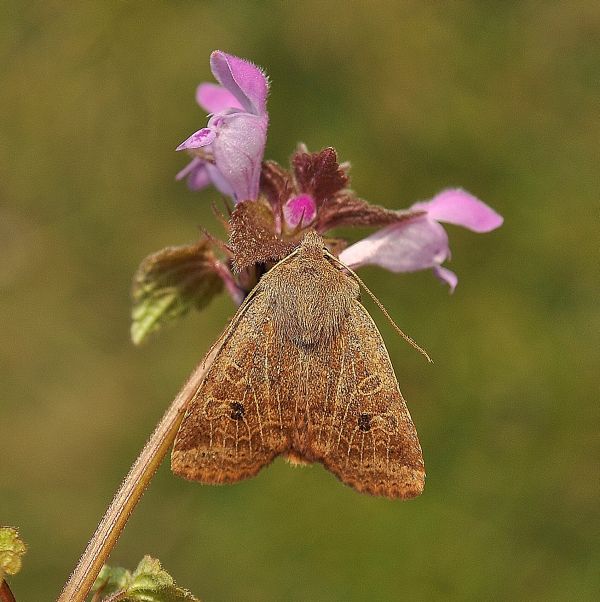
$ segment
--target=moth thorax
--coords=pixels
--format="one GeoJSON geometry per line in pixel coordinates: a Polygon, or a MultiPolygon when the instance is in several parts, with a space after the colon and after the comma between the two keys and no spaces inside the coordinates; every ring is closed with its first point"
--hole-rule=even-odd
{"type": "Polygon", "coordinates": [[[309,231],[305,236],[299,248],[299,258],[317,261],[323,258],[323,254],[324,244],[322,239],[315,231],[309,231]]]}
{"type": "Polygon", "coordinates": [[[289,340],[298,347],[312,348],[321,345],[329,345],[332,339],[338,334],[343,323],[343,314],[339,312],[322,312],[309,313],[301,311],[295,314],[288,314],[282,319],[275,319],[275,324],[276,330],[280,338],[289,340]]]}
{"type": "Polygon", "coordinates": [[[286,282],[281,278],[279,290],[272,296],[273,319],[276,330],[281,338],[290,340],[296,345],[309,347],[330,342],[339,332],[348,315],[353,298],[351,289],[344,280],[345,276],[334,272],[334,277],[325,277],[321,270],[315,270],[315,265],[307,265],[298,270],[303,275],[299,282],[295,280],[286,282]]]}

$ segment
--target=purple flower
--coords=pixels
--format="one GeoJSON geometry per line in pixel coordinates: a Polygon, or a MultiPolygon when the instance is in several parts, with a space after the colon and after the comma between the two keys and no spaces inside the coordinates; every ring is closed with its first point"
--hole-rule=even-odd
{"type": "Polygon", "coordinates": [[[438,222],[445,222],[462,226],[479,233],[488,232],[497,228],[503,223],[503,218],[486,204],[461,189],[447,189],[428,201],[415,203],[409,210],[414,211],[426,211],[424,215],[405,221],[395,223],[385,227],[345,249],[339,257],[342,262],[352,268],[368,265],[378,265],[394,272],[412,272],[424,269],[433,269],[436,276],[449,285],[451,293],[455,288],[458,280],[456,274],[441,265],[450,255],[448,237],[444,229],[438,222]]]}
{"type": "Polygon", "coordinates": [[[258,198],[261,165],[266,141],[268,121],[266,102],[268,91],[268,80],[260,69],[246,60],[215,50],[210,57],[211,72],[221,85],[205,83],[197,88],[196,99],[199,105],[211,113],[207,126],[194,133],[177,147],[176,151],[189,150],[195,155],[192,161],[177,175],[177,179],[187,178],[190,189],[198,190],[212,183],[224,194],[232,196],[236,202],[258,198]]]}

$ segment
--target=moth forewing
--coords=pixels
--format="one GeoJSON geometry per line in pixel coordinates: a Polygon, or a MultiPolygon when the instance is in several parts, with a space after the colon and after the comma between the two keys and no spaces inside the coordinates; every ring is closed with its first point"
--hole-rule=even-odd
{"type": "Polygon", "coordinates": [[[424,480],[423,460],[415,429],[401,394],[382,338],[366,310],[358,301],[359,285],[337,259],[332,262],[321,238],[312,231],[306,235],[300,247],[277,264],[264,276],[239,309],[221,340],[222,344],[211,367],[190,403],[176,439],[172,455],[172,470],[183,477],[208,483],[232,482],[252,476],[279,454],[310,462],[320,461],[346,483],[359,491],[395,498],[412,498],[422,491],[424,480]]]}
{"type": "Polygon", "coordinates": [[[263,400],[269,397],[269,383],[262,375],[259,359],[270,346],[274,336],[270,321],[264,319],[266,311],[265,296],[258,290],[243,311],[239,310],[226,334],[223,344],[195,395],[191,400],[175,440],[171,458],[172,471],[187,479],[210,483],[233,482],[252,476],[288,447],[288,436],[279,417],[270,414],[268,419],[263,410],[263,400]]]}

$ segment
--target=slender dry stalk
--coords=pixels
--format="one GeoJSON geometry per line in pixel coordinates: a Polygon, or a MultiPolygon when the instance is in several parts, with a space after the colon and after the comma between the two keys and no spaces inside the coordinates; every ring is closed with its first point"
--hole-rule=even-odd
{"type": "Polygon", "coordinates": [[[58,602],[84,602],[101,568],[110,554],[135,507],[172,444],[184,414],[186,406],[195,393],[211,365],[220,347],[220,340],[211,350],[204,360],[193,373],[167,410],[119,488],[58,599],[58,602]]]}

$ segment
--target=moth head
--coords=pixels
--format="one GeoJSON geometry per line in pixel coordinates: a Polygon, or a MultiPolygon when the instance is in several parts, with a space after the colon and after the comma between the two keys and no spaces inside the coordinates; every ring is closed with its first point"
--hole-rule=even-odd
{"type": "Polygon", "coordinates": [[[299,248],[299,253],[302,257],[321,258],[323,257],[324,253],[327,249],[321,236],[316,231],[312,230],[307,232],[302,241],[299,248]]]}

